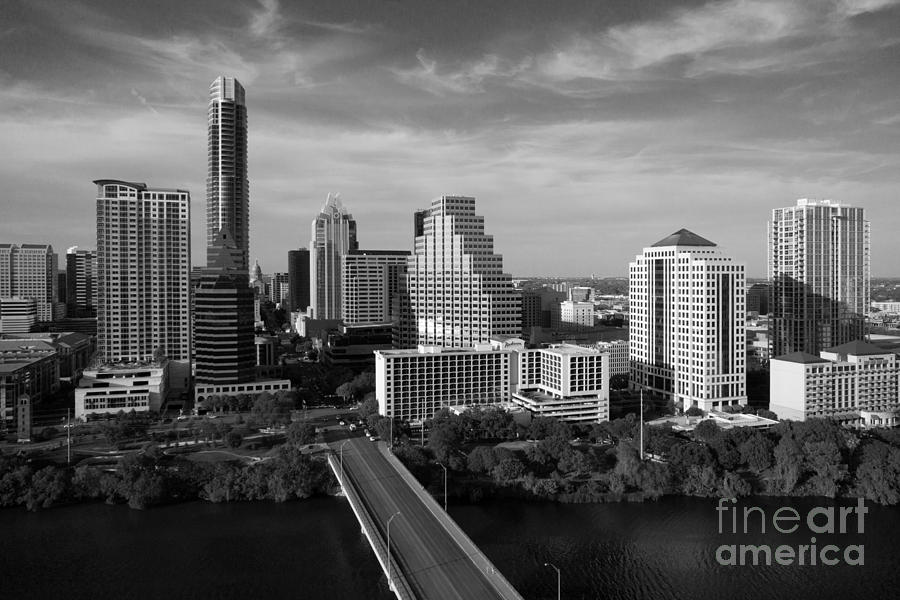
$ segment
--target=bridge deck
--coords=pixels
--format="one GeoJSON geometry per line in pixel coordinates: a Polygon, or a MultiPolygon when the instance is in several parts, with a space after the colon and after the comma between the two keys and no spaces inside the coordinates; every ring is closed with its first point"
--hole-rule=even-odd
{"type": "MultiPolygon", "coordinates": [[[[462,532],[455,533],[438,519],[433,508],[420,496],[424,492],[411,486],[373,443],[364,438],[352,438],[344,445],[343,463],[347,486],[352,484],[358,498],[364,503],[372,521],[379,527],[381,536],[386,536],[386,522],[395,512],[400,511],[391,523],[391,552],[395,562],[415,596],[424,599],[454,599],[467,600],[513,598],[521,598],[473,545],[466,550],[462,532]]],[[[332,444],[332,448],[338,450],[338,444],[332,444]]]]}

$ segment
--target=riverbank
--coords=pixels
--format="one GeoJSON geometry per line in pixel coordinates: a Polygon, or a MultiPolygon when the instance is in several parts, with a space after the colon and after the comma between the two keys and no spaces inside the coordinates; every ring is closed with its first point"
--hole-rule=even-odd
{"type": "Polygon", "coordinates": [[[33,464],[23,457],[0,457],[0,507],[22,506],[31,511],[63,504],[103,501],[109,504],[127,504],[130,508],[143,509],[151,506],[196,500],[205,500],[213,503],[263,500],[278,502],[336,493],[337,484],[323,457],[303,453],[298,445],[286,443],[268,460],[248,463],[238,459],[209,463],[163,454],[155,444],[148,444],[140,451],[126,454],[119,459],[114,469],[87,465],[72,467],[33,464]]]}

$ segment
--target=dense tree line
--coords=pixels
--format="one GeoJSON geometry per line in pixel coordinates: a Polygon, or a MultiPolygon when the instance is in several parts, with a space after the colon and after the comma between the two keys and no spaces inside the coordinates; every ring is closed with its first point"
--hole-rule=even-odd
{"type": "Polygon", "coordinates": [[[38,467],[19,457],[0,457],[0,507],[24,506],[31,511],[59,504],[100,500],[110,503],[127,503],[130,507],[140,509],[159,504],[200,499],[213,502],[255,500],[270,500],[280,502],[333,492],[336,483],[324,459],[303,455],[295,444],[284,444],[274,458],[247,465],[235,462],[213,464],[192,462],[182,458],[164,456],[155,444],[150,443],[140,451],[127,454],[120,459],[114,472],[86,464],[73,468],[54,466],[38,467]]]}
{"type": "Polygon", "coordinates": [[[785,421],[767,431],[746,428],[720,429],[713,420],[702,421],[692,433],[680,433],[670,428],[644,427],[646,460],[640,460],[638,425],[633,417],[587,426],[573,426],[550,419],[534,419],[529,427],[513,424],[511,418],[492,408],[453,415],[443,410],[434,417],[427,447],[401,446],[395,453],[426,483],[438,475],[433,463],[440,462],[452,470],[458,490],[479,483],[494,492],[501,488],[515,488],[517,492],[564,501],[601,501],[628,498],[657,498],[665,494],[736,497],[752,494],[842,497],[861,497],[883,504],[900,504],[900,431],[857,432],[829,420],[785,421]],[[516,439],[536,440],[522,451],[513,451],[489,442],[516,439]]]}

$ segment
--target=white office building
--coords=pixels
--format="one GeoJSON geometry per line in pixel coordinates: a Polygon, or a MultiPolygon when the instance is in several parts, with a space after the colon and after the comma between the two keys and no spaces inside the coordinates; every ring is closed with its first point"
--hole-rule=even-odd
{"type": "Polygon", "coordinates": [[[609,419],[609,358],[607,352],[565,344],[543,349],[525,349],[522,339],[501,335],[489,344],[479,344],[471,348],[445,348],[434,346],[421,346],[417,349],[376,351],[376,394],[380,414],[414,422],[431,418],[440,408],[489,405],[511,402],[527,409],[535,416],[549,416],[573,422],[598,422],[609,419]]]}
{"type": "Polygon", "coordinates": [[[774,358],[770,361],[770,409],[782,419],[803,420],[810,418],[832,418],[851,425],[868,426],[900,426],[900,361],[896,354],[862,341],[855,341],[821,351],[818,356],[803,352],[796,352],[774,358]]]}
{"type": "Polygon", "coordinates": [[[75,417],[83,419],[91,415],[115,413],[121,410],[127,412],[132,410],[136,412],[159,411],[166,399],[169,389],[169,374],[170,360],[159,363],[149,362],[106,365],[101,369],[86,369],[75,391],[75,417]]]}
{"type": "Polygon", "coordinates": [[[561,344],[547,348],[527,350],[523,348],[513,354],[516,378],[511,401],[531,412],[533,416],[552,417],[571,422],[584,423],[596,423],[609,420],[609,354],[594,348],[587,348],[575,345],[561,344]]]}
{"type": "Polygon", "coordinates": [[[771,357],[800,351],[815,355],[823,349],[863,338],[865,334],[865,317],[870,303],[870,228],[864,209],[826,200],[799,199],[796,206],[774,209],[769,225],[768,254],[768,274],[772,285],[770,307],[771,317],[771,357]]]}
{"type": "Polygon", "coordinates": [[[487,342],[494,335],[521,335],[521,299],[513,287],[511,276],[503,272],[502,256],[494,252],[493,236],[485,234],[483,217],[475,214],[475,198],[460,196],[442,196],[433,200],[430,209],[416,213],[415,252],[409,259],[405,279],[405,288],[401,294],[399,326],[395,346],[401,348],[413,348],[419,345],[457,347],[466,347],[487,342]]]}
{"type": "Polygon", "coordinates": [[[682,404],[685,410],[694,404],[705,411],[720,409],[725,406],[746,404],[745,282],[744,265],[735,262],[712,242],[683,229],[647,248],[630,265],[629,279],[630,313],[629,355],[632,385],[637,388],[650,390],[682,404]]]}
{"type": "Polygon", "coordinates": [[[565,329],[574,330],[586,329],[594,326],[594,306],[592,302],[580,302],[568,300],[560,303],[560,326],[565,329]]]}

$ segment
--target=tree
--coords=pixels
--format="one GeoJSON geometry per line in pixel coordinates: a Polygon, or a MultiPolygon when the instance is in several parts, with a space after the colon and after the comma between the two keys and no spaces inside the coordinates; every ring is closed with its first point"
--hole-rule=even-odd
{"type": "Polygon", "coordinates": [[[778,420],[777,414],[770,410],[766,409],[761,409],[756,412],[757,416],[774,420],[778,420]]]}
{"type": "Polygon", "coordinates": [[[368,392],[365,396],[358,410],[359,418],[365,421],[369,415],[376,414],[378,413],[378,403],[374,392],[368,392]]]}
{"type": "Polygon", "coordinates": [[[749,483],[737,474],[729,472],[723,477],[719,490],[720,497],[725,498],[735,498],[747,496],[751,493],[752,489],[749,483]]]}
{"type": "Polygon", "coordinates": [[[490,472],[497,463],[495,456],[491,448],[486,446],[477,446],[467,455],[467,462],[468,470],[475,473],[481,473],[490,472]]]}
{"type": "Polygon", "coordinates": [[[225,439],[226,443],[229,448],[236,448],[240,447],[243,441],[243,436],[239,431],[232,430],[226,435],[225,439]]]}
{"type": "Polygon", "coordinates": [[[254,418],[267,425],[278,423],[287,423],[290,419],[290,412],[295,406],[295,399],[293,395],[281,394],[274,396],[268,392],[264,391],[258,395],[253,405],[251,412],[254,418]]]}
{"type": "Polygon", "coordinates": [[[617,373],[619,374],[612,375],[609,380],[609,386],[611,390],[624,390],[628,388],[629,382],[628,374],[624,373],[617,373]]]}
{"type": "Polygon", "coordinates": [[[353,387],[352,382],[345,382],[338,386],[335,391],[335,394],[341,396],[345,402],[349,402],[354,395],[354,391],[353,387]]]}
{"type": "Polygon", "coordinates": [[[695,439],[702,441],[706,443],[710,443],[720,435],[721,430],[713,419],[706,419],[697,424],[697,425],[693,432],[695,439]]]}
{"type": "Polygon", "coordinates": [[[754,432],[752,437],[749,437],[740,444],[739,449],[741,462],[747,465],[753,472],[758,474],[767,469],[772,465],[773,458],[774,442],[762,433],[754,432]]]}
{"type": "Polygon", "coordinates": [[[699,417],[704,415],[704,412],[698,406],[694,405],[686,410],[684,414],[689,417],[699,417]]]}
{"type": "Polygon", "coordinates": [[[492,470],[494,477],[498,482],[504,483],[509,482],[523,475],[525,471],[524,465],[517,458],[512,457],[501,460],[492,470]]]}
{"type": "Polygon", "coordinates": [[[316,429],[313,424],[301,422],[293,422],[288,428],[286,433],[288,441],[293,444],[304,445],[314,443],[316,438],[316,429]]]}
{"type": "Polygon", "coordinates": [[[789,435],[783,435],[774,450],[775,463],[772,483],[781,492],[787,494],[792,492],[802,476],[803,456],[800,448],[793,436],[789,435]]]}
{"type": "Polygon", "coordinates": [[[857,492],[866,498],[881,504],[892,505],[900,503],[900,449],[889,445],[881,440],[870,440],[859,448],[857,452],[859,460],[855,475],[857,492]]]}

